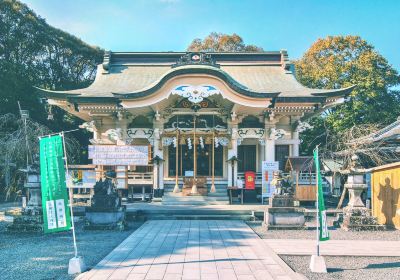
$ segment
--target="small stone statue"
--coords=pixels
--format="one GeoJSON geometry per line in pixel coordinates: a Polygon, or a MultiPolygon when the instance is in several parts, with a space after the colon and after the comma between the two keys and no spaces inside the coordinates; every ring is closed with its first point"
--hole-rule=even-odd
{"type": "Polygon", "coordinates": [[[94,186],[94,194],[92,200],[92,208],[115,209],[121,206],[121,200],[117,192],[114,182],[116,175],[115,171],[108,171],[105,175],[105,180],[100,179],[94,186]]]}
{"type": "Polygon", "coordinates": [[[94,187],[94,193],[91,206],[85,208],[85,219],[86,217],[85,229],[116,229],[123,230],[126,226],[126,206],[121,205],[121,201],[114,183],[116,179],[116,172],[112,171],[108,171],[105,175],[105,179],[97,182],[94,187]]]}
{"type": "Polygon", "coordinates": [[[282,173],[279,171],[274,171],[273,174],[273,179],[271,182],[271,186],[275,186],[275,190],[274,194],[277,195],[284,195],[288,196],[289,195],[293,195],[294,192],[293,187],[289,179],[289,177],[282,177],[282,173]]]}

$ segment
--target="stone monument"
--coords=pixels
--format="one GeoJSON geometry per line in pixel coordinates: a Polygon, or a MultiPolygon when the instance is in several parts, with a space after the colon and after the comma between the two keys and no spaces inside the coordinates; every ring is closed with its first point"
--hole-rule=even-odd
{"type": "Polygon", "coordinates": [[[85,229],[115,229],[124,230],[126,226],[126,207],[121,205],[121,200],[116,189],[114,182],[117,174],[113,171],[106,172],[104,180],[100,179],[94,186],[94,193],[91,206],[85,208],[85,229]]]}
{"type": "Polygon", "coordinates": [[[275,171],[273,174],[273,179],[271,182],[271,186],[275,187],[275,191],[272,196],[269,200],[269,204],[264,213],[264,225],[268,230],[273,229],[295,229],[304,228],[305,220],[304,215],[304,211],[302,208],[294,206],[294,190],[293,186],[288,177],[283,178],[280,171],[275,171]]]}

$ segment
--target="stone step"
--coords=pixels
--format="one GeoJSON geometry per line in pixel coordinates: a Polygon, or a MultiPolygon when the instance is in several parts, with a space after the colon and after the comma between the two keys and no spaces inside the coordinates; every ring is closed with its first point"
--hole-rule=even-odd
{"type": "MultiPolygon", "coordinates": [[[[217,188],[216,187],[216,192],[219,193],[227,193],[226,187],[224,186],[225,187],[217,188]]],[[[174,188],[173,186],[169,187],[171,186],[166,187],[165,185],[164,188],[164,192],[173,192],[174,188]]],[[[210,186],[208,189],[208,192],[210,192],[210,186]]],[[[182,190],[182,188],[179,189],[182,190]]]]}
{"type": "MultiPolygon", "coordinates": [[[[225,193],[208,193],[206,197],[227,197],[229,196],[225,193]]],[[[185,197],[180,193],[168,193],[164,192],[164,197],[168,196],[169,197],[185,197]]],[[[191,197],[196,197],[194,196],[188,196],[191,197]]]]}
{"type": "Polygon", "coordinates": [[[252,215],[148,215],[150,216],[146,216],[147,220],[200,220],[241,220],[250,221],[255,219],[252,215]]]}

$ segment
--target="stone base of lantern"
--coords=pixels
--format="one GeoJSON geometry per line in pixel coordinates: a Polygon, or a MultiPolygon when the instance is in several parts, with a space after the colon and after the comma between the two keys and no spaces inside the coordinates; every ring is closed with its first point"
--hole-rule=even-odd
{"type": "Polygon", "coordinates": [[[337,221],[334,222],[334,225],[342,228],[347,231],[363,231],[380,230],[384,230],[386,227],[383,225],[378,224],[377,219],[371,215],[370,210],[364,206],[361,195],[367,188],[366,184],[360,183],[356,183],[352,182],[344,185],[344,187],[348,189],[349,193],[349,201],[348,205],[343,209],[343,213],[339,215],[337,221]]]}
{"type": "Polygon", "coordinates": [[[9,217],[10,221],[12,218],[12,223],[7,227],[7,231],[14,232],[43,232],[43,218],[40,207],[34,211],[24,211],[20,209],[12,210],[5,212],[5,216],[9,217]]]}
{"type": "Polygon", "coordinates": [[[370,214],[370,210],[365,207],[352,207],[348,206],[343,209],[343,213],[335,223],[336,225],[340,225],[343,230],[350,231],[378,231],[386,229],[385,225],[378,224],[377,219],[370,214]]]}

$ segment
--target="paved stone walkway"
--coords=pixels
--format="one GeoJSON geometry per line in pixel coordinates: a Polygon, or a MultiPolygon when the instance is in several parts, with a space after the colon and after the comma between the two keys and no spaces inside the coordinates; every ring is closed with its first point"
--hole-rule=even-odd
{"type": "Polygon", "coordinates": [[[243,221],[186,220],[153,220],[146,223],[125,240],[96,266],[90,271],[81,275],[76,279],[136,279],[205,279],[210,280],[217,279],[238,280],[263,279],[301,279],[296,273],[294,273],[243,221]]]}
{"type": "MultiPolygon", "coordinates": [[[[385,256],[390,257],[396,257],[400,256],[400,241],[361,240],[330,240],[328,241],[320,242],[320,251],[321,255],[330,256],[377,256],[381,257],[385,256]]],[[[278,254],[287,255],[311,255],[316,253],[316,240],[286,239],[264,239],[264,242],[278,254]]]]}

